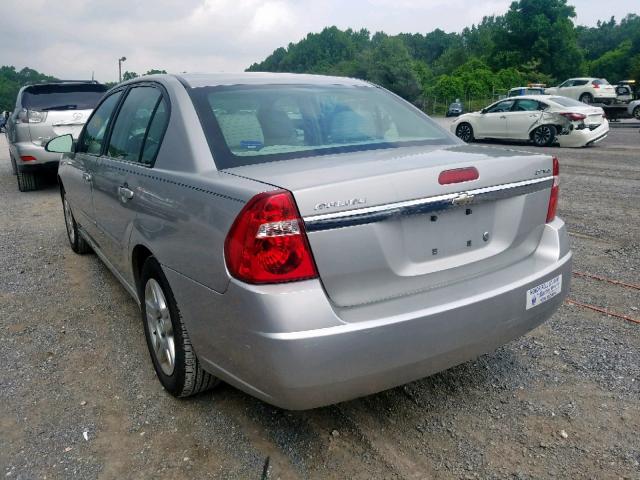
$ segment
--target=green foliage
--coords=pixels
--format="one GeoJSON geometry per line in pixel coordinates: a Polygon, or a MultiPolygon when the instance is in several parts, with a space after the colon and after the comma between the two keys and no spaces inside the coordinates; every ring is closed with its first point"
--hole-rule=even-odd
{"type": "Polygon", "coordinates": [[[609,78],[615,81],[626,79],[626,76],[629,71],[629,60],[632,54],[632,41],[626,40],[616,48],[605,53],[597,59],[589,63],[589,70],[592,75],[603,78],[609,78]]]}
{"type": "Polygon", "coordinates": [[[564,0],[516,0],[503,16],[487,16],[477,25],[466,28],[460,33],[448,33],[438,29],[428,33],[404,33],[394,36],[379,32],[371,36],[368,30],[354,31],[350,29],[343,31],[334,26],[326,28],[319,33],[310,33],[302,41],[277,49],[263,61],[249,66],[248,71],[305,72],[358,77],[380,84],[409,100],[419,103],[426,97],[450,98],[455,97],[493,97],[513,87],[525,85],[530,82],[551,84],[585,73],[588,68],[596,72],[615,69],[613,76],[624,73],[630,75],[630,65],[621,61],[625,55],[634,53],[636,43],[640,48],[640,36],[635,43],[634,33],[640,18],[630,14],[618,25],[614,19],[600,24],[598,28],[574,27],[575,9],[564,0]],[[600,30],[608,32],[615,31],[618,37],[631,38],[631,47],[617,43],[602,52],[596,48],[600,39],[600,30]]]}
{"type": "Polygon", "coordinates": [[[0,69],[0,111],[11,110],[15,109],[15,104],[18,92],[22,86],[32,83],[55,80],[55,78],[41,73],[29,68],[24,68],[18,72],[13,66],[2,66],[0,69]]]}

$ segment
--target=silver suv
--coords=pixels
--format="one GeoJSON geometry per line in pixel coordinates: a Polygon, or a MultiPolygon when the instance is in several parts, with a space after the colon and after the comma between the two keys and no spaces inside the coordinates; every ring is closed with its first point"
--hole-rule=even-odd
{"type": "Polygon", "coordinates": [[[48,170],[57,170],[60,154],[46,152],[44,146],[50,139],[60,135],[69,134],[76,138],[95,106],[106,91],[107,87],[94,81],[60,81],[25,86],[19,91],[15,109],[8,118],[6,129],[13,171],[17,176],[19,190],[24,192],[37,189],[40,184],[40,175],[48,170]]]}

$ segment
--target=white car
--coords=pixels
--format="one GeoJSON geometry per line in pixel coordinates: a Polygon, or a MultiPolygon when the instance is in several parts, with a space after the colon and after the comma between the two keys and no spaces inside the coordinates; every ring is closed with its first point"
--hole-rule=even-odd
{"type": "Polygon", "coordinates": [[[480,111],[461,115],[451,124],[451,131],[467,143],[477,139],[493,139],[529,141],[538,146],[549,146],[557,142],[562,147],[582,147],[594,144],[602,140],[608,135],[609,125],[602,108],[588,105],[566,97],[542,95],[527,95],[500,100],[480,111]]]}
{"type": "Polygon", "coordinates": [[[569,79],[558,86],[545,89],[545,94],[550,95],[559,95],[574,99],[587,104],[594,103],[603,103],[607,104],[615,102],[617,98],[617,94],[615,88],[605,79],[586,77],[581,78],[575,78],[569,79]]]}

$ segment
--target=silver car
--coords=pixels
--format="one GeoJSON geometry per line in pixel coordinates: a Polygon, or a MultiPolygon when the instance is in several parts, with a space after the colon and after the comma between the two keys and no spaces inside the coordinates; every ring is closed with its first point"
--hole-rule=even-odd
{"type": "Polygon", "coordinates": [[[59,135],[70,134],[76,138],[95,106],[108,88],[94,81],[57,81],[24,86],[18,93],[15,110],[11,113],[5,126],[7,135],[13,172],[17,177],[19,191],[28,191],[38,189],[40,176],[48,171],[55,172],[61,155],[45,151],[44,145],[51,139],[59,135]]]}
{"type": "Polygon", "coordinates": [[[46,148],[65,154],[58,170],[69,242],[76,253],[95,251],[140,305],[149,352],[161,384],[175,396],[188,396],[210,388],[221,379],[269,403],[289,409],[307,409],[366,395],[418,379],[486,353],[538,326],[553,314],[569,291],[572,258],[564,222],[556,216],[559,164],[552,156],[464,144],[411,105],[379,87],[354,79],[305,75],[244,73],[210,75],[148,76],[122,84],[108,92],[75,143],[70,136],[55,138],[46,148]]]}

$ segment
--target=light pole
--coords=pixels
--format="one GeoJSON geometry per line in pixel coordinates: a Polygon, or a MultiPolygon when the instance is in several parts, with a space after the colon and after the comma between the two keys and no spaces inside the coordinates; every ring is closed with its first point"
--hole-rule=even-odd
{"type": "Polygon", "coordinates": [[[119,82],[122,82],[122,62],[126,61],[126,57],[122,56],[124,57],[122,57],[118,59],[119,75],[119,82]]]}

